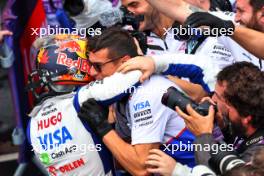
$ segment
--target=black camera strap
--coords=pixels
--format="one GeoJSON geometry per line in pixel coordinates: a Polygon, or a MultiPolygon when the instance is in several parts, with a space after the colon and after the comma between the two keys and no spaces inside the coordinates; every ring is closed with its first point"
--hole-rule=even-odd
{"type": "Polygon", "coordinates": [[[263,141],[264,141],[264,129],[260,129],[258,130],[254,133],[254,134],[249,137],[250,138],[244,139],[244,140],[239,146],[237,150],[238,153],[242,153],[251,146],[258,143],[258,142],[263,141]]]}

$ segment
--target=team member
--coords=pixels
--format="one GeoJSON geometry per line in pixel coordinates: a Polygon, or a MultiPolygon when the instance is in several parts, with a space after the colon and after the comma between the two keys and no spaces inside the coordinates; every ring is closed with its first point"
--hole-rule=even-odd
{"type": "MultiPolygon", "coordinates": [[[[259,27],[261,23],[262,19],[260,15],[261,13],[261,8],[258,8],[263,6],[263,1],[260,0],[254,1],[253,0],[249,2],[244,0],[241,0],[242,4],[240,6],[247,9],[243,9],[242,20],[239,13],[235,14],[231,13],[213,12],[209,12],[225,20],[230,20],[235,21],[241,23],[243,20],[243,24],[250,28],[255,28],[260,29],[259,27]],[[253,19],[255,13],[258,14],[258,19],[253,19]],[[248,18],[252,17],[252,20],[248,19],[248,18]]],[[[145,0],[148,2],[154,7],[171,18],[176,20],[182,23],[184,23],[188,16],[195,12],[207,11],[210,9],[204,9],[202,10],[198,8],[188,4],[183,1],[174,1],[166,0],[162,1],[156,0],[145,0]]],[[[225,49],[227,49],[232,55],[234,59],[231,63],[236,62],[242,61],[246,61],[251,62],[256,65],[260,68],[262,68],[263,62],[258,58],[253,55],[239,45],[230,38],[223,36],[217,38],[218,43],[225,48],[219,47],[215,47],[219,49],[216,53],[221,53],[226,55],[225,49]]],[[[223,61],[225,60],[223,56],[223,61]]],[[[225,65],[226,66],[229,64],[225,65]]]]}
{"type": "Polygon", "coordinates": [[[32,91],[35,96],[38,103],[33,109],[29,115],[31,119],[28,125],[27,134],[28,139],[33,148],[35,154],[48,171],[50,175],[81,175],[85,176],[89,175],[93,176],[104,175],[114,175],[114,170],[111,155],[96,135],[92,132],[87,124],[82,119],[78,118],[77,114],[83,102],[89,98],[94,98],[99,101],[104,105],[108,105],[125,95],[125,90],[131,86],[136,85],[141,74],[139,71],[133,72],[125,75],[118,73],[110,77],[98,82],[93,82],[88,85],[82,87],[76,92],[76,88],[82,85],[86,84],[92,80],[89,74],[89,66],[86,57],[86,41],[80,39],[72,36],[67,37],[59,36],[49,41],[46,46],[41,47],[37,57],[37,70],[31,73],[28,88],[32,91]]]}
{"type": "Polygon", "coordinates": [[[263,51],[263,45],[264,43],[260,43],[264,41],[264,35],[260,32],[255,30],[240,26],[234,26],[232,22],[233,21],[223,20],[209,13],[205,12],[196,12],[198,13],[194,13],[188,17],[185,23],[193,27],[208,26],[211,28],[223,29],[234,28],[234,34],[230,36],[233,39],[248,50],[260,58],[264,58],[263,51]]]}
{"type": "MultiPolygon", "coordinates": [[[[116,130],[112,130],[111,126],[107,122],[107,113],[92,100],[85,102],[78,116],[86,118],[92,129],[96,131],[98,135],[102,137],[103,141],[123,167],[133,175],[142,175],[147,174],[144,163],[148,154],[148,151],[153,148],[166,147],[170,148],[181,143],[191,143],[193,139],[192,134],[185,130],[185,125],[181,119],[173,111],[161,104],[161,97],[168,87],[177,86],[164,77],[155,75],[139,86],[141,87],[133,92],[127,97],[118,102],[116,106],[116,110],[119,115],[116,120],[116,130]],[[122,138],[131,138],[131,143],[126,143],[122,138]]],[[[100,80],[115,73],[120,65],[126,62],[132,57],[137,56],[137,49],[131,36],[125,31],[118,29],[109,29],[96,39],[95,46],[90,54],[89,60],[92,66],[91,71],[91,75],[100,80]]],[[[167,150],[168,154],[174,158],[179,162],[192,166],[194,165],[192,151],[177,151],[167,150]]],[[[169,67],[163,65],[161,70],[166,71],[169,67]]],[[[196,80],[204,78],[198,76],[196,80]]]]}
{"type": "MultiPolygon", "coordinates": [[[[77,87],[90,81],[90,77],[85,76],[89,68],[84,54],[85,42],[79,39],[60,37],[49,37],[49,42],[47,46],[37,46],[40,49],[37,60],[37,70],[30,75],[31,79],[28,88],[32,90],[39,103],[30,113],[31,119],[29,123],[27,136],[33,148],[36,155],[48,170],[51,175],[58,175],[63,174],[72,175],[76,174],[85,175],[106,175],[111,175],[113,172],[111,157],[107,152],[104,147],[82,119],[77,118],[77,114],[83,102],[87,99],[93,97],[101,103],[106,106],[127,95],[128,91],[123,91],[132,86],[137,86],[139,77],[141,75],[139,71],[132,72],[124,75],[117,73],[112,76],[80,88],[78,92],[70,92],[77,87]],[[46,91],[40,93],[34,92],[38,87],[45,88],[46,91]],[[41,78],[38,82],[36,78],[41,78]],[[92,156],[93,163],[90,156],[92,156]]],[[[199,66],[191,72],[185,72],[186,76],[196,83],[201,83],[205,89],[210,89],[213,84],[214,69],[212,63],[203,63],[199,62],[199,66]],[[212,77],[204,77],[204,75],[211,75],[212,77]],[[209,65],[209,69],[205,67],[209,65]]],[[[156,73],[170,73],[176,75],[183,75],[182,70],[170,69],[171,66],[176,69],[178,63],[185,68],[189,63],[183,64],[183,56],[179,55],[177,60],[170,66],[168,61],[164,63],[158,61],[156,73]]],[[[43,45],[44,40],[37,45],[43,45]]],[[[190,67],[194,68],[193,63],[190,67]]]]}
{"type": "MultiPolygon", "coordinates": [[[[263,90],[264,85],[263,82],[264,76],[260,69],[251,63],[247,62],[238,62],[223,69],[217,76],[217,83],[215,87],[215,92],[212,98],[212,102],[216,104],[218,110],[216,114],[210,113],[206,116],[201,116],[189,106],[187,106],[187,110],[188,114],[183,113],[178,107],[177,112],[189,123],[186,123],[193,133],[199,136],[199,143],[208,143],[209,141],[213,141],[212,136],[212,128],[214,124],[214,118],[223,132],[223,133],[228,135],[228,138],[237,137],[234,143],[234,148],[239,155],[240,158],[247,162],[249,162],[256,149],[263,148],[264,143],[263,136],[264,132],[263,127],[264,122],[263,117],[263,101],[264,97],[263,90]]],[[[209,152],[201,151],[203,152],[197,152],[197,157],[204,165],[210,157],[209,152]]]]}
{"type": "MultiPolygon", "coordinates": [[[[184,23],[180,20],[182,19],[168,17],[159,9],[165,5],[158,5],[160,7],[152,6],[153,2],[149,2],[146,0],[122,0],[122,5],[127,6],[128,10],[132,12],[136,15],[144,15],[144,21],[140,23],[140,27],[139,30],[144,31],[150,31],[148,42],[149,48],[146,55],[159,55],[173,53],[179,53],[194,54],[198,57],[209,56],[214,59],[213,60],[215,64],[222,68],[227,65],[232,64],[235,60],[232,56],[231,52],[222,44],[218,42],[216,38],[210,37],[195,38],[191,38],[187,40],[180,40],[182,35],[184,35],[179,26],[184,23]],[[176,41],[175,36],[177,36],[177,40],[176,41]],[[152,47],[153,45],[159,47],[152,47]]],[[[199,9],[194,6],[190,6],[191,10],[199,9]]],[[[192,4],[197,4],[197,1],[190,1],[194,3],[192,4]]],[[[161,0],[159,3],[164,4],[161,0]]]]}
{"type": "MultiPolygon", "coordinates": [[[[216,120],[223,131],[230,136],[238,136],[236,143],[235,148],[241,158],[247,162],[249,162],[253,154],[258,160],[261,156],[261,152],[255,153],[257,151],[262,151],[259,149],[263,149],[263,129],[261,128],[263,123],[261,116],[262,116],[262,92],[263,73],[255,66],[251,63],[245,62],[241,62],[229,66],[219,73],[217,77],[217,83],[213,100],[217,106],[218,111],[216,116],[216,120]]],[[[183,118],[184,118],[188,128],[197,136],[195,144],[203,144],[207,145],[213,143],[212,131],[214,124],[214,111],[211,106],[208,116],[202,116],[197,113],[189,106],[187,108],[189,115],[184,113],[178,109],[177,110],[183,118]]],[[[175,162],[163,153],[154,149],[150,154],[159,156],[149,156],[147,164],[154,166],[148,170],[153,173],[171,173],[174,168],[170,165],[175,165],[175,162]],[[153,160],[158,160],[158,162],[152,163],[153,160]],[[171,164],[164,165],[164,163],[169,163],[171,164]]],[[[146,78],[151,74],[155,68],[160,70],[157,60],[146,58],[134,58],[123,65],[119,70],[123,72],[135,69],[142,69],[146,78]]],[[[203,164],[208,165],[208,160],[210,156],[209,152],[205,151],[196,151],[196,153],[198,164],[203,164]]],[[[175,168],[175,173],[179,173],[182,171],[190,171],[191,169],[178,164],[175,168]]],[[[254,161],[253,164],[261,161],[254,161]]]]}
{"type": "MultiPolygon", "coordinates": [[[[182,41],[174,38],[179,26],[182,22],[166,16],[157,8],[150,5],[152,4],[145,0],[122,0],[122,5],[124,6],[135,15],[144,15],[144,21],[140,22],[139,29],[141,31],[146,31],[148,37],[147,40],[148,47],[146,55],[148,55],[159,58],[163,59],[165,58],[170,59],[175,56],[168,54],[180,53],[184,53],[188,54],[184,58],[191,60],[192,55],[195,54],[197,58],[203,59],[207,58],[207,56],[211,57],[215,65],[221,68],[234,62],[234,58],[232,57],[231,52],[227,49],[214,38],[210,37],[206,38],[202,38],[198,40],[195,39],[186,41],[182,41]]],[[[175,83],[181,88],[187,91],[190,96],[194,100],[198,102],[204,97],[208,95],[206,91],[198,84],[191,84],[188,79],[180,79],[177,77],[168,76],[169,79],[175,83]]],[[[197,1],[190,0],[196,5],[197,1]]],[[[214,8],[210,2],[210,8],[214,8]]],[[[196,8],[193,6],[194,10],[196,8]]]]}

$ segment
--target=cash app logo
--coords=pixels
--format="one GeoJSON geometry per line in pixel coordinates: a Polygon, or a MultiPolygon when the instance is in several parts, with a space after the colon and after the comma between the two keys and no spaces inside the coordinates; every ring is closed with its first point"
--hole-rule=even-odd
{"type": "Polygon", "coordinates": [[[48,153],[43,153],[41,154],[40,155],[40,160],[43,164],[48,165],[50,164],[50,160],[49,155],[48,153]]]}

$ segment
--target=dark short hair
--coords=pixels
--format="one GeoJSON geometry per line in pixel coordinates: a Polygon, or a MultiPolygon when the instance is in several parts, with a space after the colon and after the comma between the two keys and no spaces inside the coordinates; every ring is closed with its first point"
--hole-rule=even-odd
{"type": "Polygon", "coordinates": [[[254,12],[256,12],[260,10],[264,5],[264,1],[262,0],[250,0],[249,3],[252,7],[254,12]]]}
{"type": "Polygon", "coordinates": [[[226,67],[218,73],[217,77],[217,81],[220,85],[226,82],[227,86],[224,92],[224,97],[230,105],[232,105],[238,112],[240,116],[247,116],[251,115],[252,119],[251,123],[254,128],[264,127],[264,73],[256,66],[251,63],[247,62],[238,62],[226,67]]]}
{"type": "Polygon", "coordinates": [[[254,153],[252,158],[252,162],[253,166],[257,167],[258,168],[263,170],[264,172],[264,161],[263,163],[264,155],[264,147],[262,146],[263,147],[258,147],[254,153]]]}
{"type": "Polygon", "coordinates": [[[109,59],[113,59],[122,57],[126,55],[133,57],[138,56],[137,49],[134,39],[130,34],[129,32],[118,27],[112,27],[103,31],[101,35],[96,37],[95,38],[91,40],[91,45],[89,46],[89,50],[93,52],[96,52],[102,49],[109,49],[109,56],[108,54],[109,59]]]}
{"type": "Polygon", "coordinates": [[[232,169],[228,171],[224,174],[222,175],[225,176],[263,176],[264,172],[260,169],[250,165],[245,165],[243,166],[235,167],[232,169]]]}

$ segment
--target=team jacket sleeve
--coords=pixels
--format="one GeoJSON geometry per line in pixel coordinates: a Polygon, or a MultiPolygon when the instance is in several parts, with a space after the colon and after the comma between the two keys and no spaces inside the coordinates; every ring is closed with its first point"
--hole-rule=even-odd
{"type": "Polygon", "coordinates": [[[200,176],[204,175],[211,176],[216,176],[216,174],[209,168],[203,165],[197,165],[193,168],[189,168],[188,166],[184,165],[180,164],[182,163],[177,162],[171,175],[174,176],[183,176],[181,175],[188,176],[200,176]]]}
{"type": "Polygon", "coordinates": [[[214,65],[210,57],[208,57],[204,55],[194,55],[184,54],[178,53],[180,54],[169,54],[154,56],[152,56],[154,60],[156,67],[156,73],[161,73],[165,75],[171,75],[180,77],[189,78],[190,82],[194,83],[199,84],[208,92],[210,92],[215,89],[214,88],[216,81],[216,76],[220,69],[217,65],[214,65]]]}
{"type": "Polygon", "coordinates": [[[101,105],[107,106],[115,102],[128,94],[140,84],[139,79],[142,73],[139,71],[133,71],[125,74],[120,73],[116,73],[113,75],[109,77],[104,78],[103,80],[97,81],[92,82],[87,85],[80,88],[74,98],[74,105],[77,109],[77,111],[82,104],[82,103],[91,98],[93,98],[98,101],[101,105]]]}

